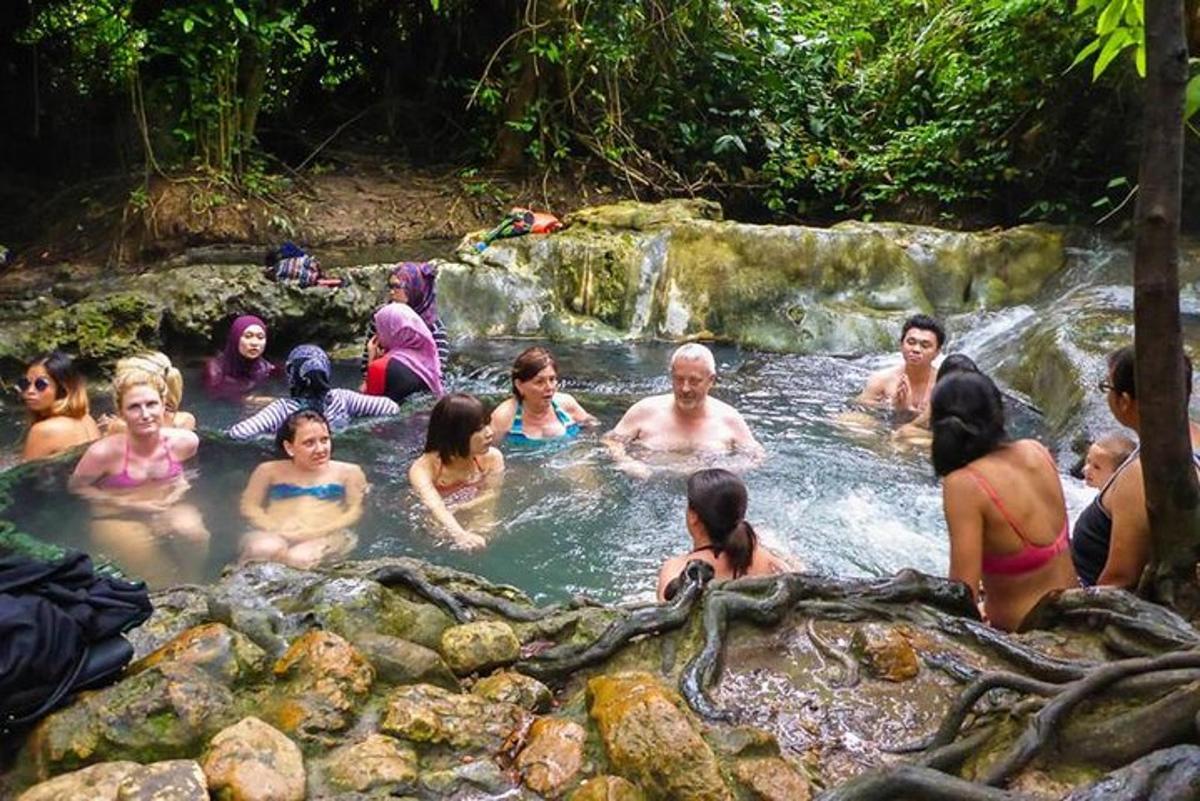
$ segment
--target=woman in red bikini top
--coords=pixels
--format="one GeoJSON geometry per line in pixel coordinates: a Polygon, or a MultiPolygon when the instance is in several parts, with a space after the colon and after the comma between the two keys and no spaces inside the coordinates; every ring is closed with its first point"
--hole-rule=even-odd
{"type": "Polygon", "coordinates": [[[935,471],[943,480],[943,504],[950,537],[950,579],[963,581],[978,596],[981,585],[984,592],[983,609],[986,619],[999,629],[1014,630],[1046,592],[1079,586],[1070,556],[1067,514],[1059,475],[1049,451],[1034,440],[1011,441],[1006,434],[1002,398],[994,383],[984,374],[960,373],[937,383],[931,404],[932,458],[935,471]]]}
{"type": "MultiPolygon", "coordinates": [[[[477,507],[484,501],[494,500],[497,493],[493,491],[504,468],[503,455],[493,446],[494,434],[490,425],[490,413],[479,399],[463,392],[444,396],[435,406],[431,414],[424,453],[409,468],[409,480],[420,499],[457,547],[476,550],[487,543],[480,534],[470,531],[459,522],[449,505],[453,504],[461,509],[469,503],[477,507]]],[[[485,523],[475,528],[487,527],[485,523]]]]}

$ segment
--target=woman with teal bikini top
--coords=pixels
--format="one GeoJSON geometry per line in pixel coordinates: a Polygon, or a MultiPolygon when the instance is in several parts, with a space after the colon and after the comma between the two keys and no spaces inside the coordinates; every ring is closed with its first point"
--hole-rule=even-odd
{"type": "Polygon", "coordinates": [[[491,423],[494,434],[498,437],[505,436],[508,442],[514,444],[538,444],[577,437],[582,425],[593,425],[597,422],[571,395],[557,391],[558,381],[557,364],[552,354],[544,347],[531,347],[520,354],[514,363],[511,374],[513,396],[503,401],[492,414],[491,423]]]}
{"type": "Polygon", "coordinates": [[[291,413],[277,434],[277,445],[286,458],[261,464],[252,474],[241,499],[241,511],[254,530],[243,538],[241,560],[277,561],[296,567],[305,568],[346,556],[358,541],[351,528],[361,519],[367,486],[364,472],[357,465],[331,460],[332,444],[328,424],[321,414],[311,409],[291,413]]]}

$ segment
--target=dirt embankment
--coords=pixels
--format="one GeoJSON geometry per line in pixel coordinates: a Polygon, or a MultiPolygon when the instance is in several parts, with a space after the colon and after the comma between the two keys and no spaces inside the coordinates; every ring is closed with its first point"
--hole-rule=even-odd
{"type": "Polygon", "coordinates": [[[254,194],[202,176],[155,178],[147,186],[134,177],[97,182],[62,191],[27,209],[16,240],[4,243],[13,249],[8,265],[0,270],[0,295],[24,294],[52,283],[81,282],[111,272],[140,271],[184,257],[189,251],[257,260],[266,248],[290,239],[316,251],[335,248],[345,251],[414,240],[457,239],[469,231],[492,227],[514,205],[563,214],[580,207],[631,197],[631,192],[608,179],[556,174],[517,176],[472,169],[413,169],[386,162],[357,159],[330,171],[311,171],[283,180],[264,181],[254,194]]]}

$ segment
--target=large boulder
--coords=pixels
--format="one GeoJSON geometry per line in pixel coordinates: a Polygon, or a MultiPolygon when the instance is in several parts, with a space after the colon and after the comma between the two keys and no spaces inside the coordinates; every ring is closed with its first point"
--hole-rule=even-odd
{"type": "Polygon", "coordinates": [[[117,794],[117,801],[209,801],[206,777],[199,764],[192,759],[163,761],[147,765],[129,773],[122,781],[117,794]]]}
{"type": "Polygon", "coordinates": [[[440,650],[450,668],[459,676],[514,663],[520,657],[520,642],[510,625],[500,621],[478,621],[448,628],[442,633],[440,650]]]}
{"type": "Polygon", "coordinates": [[[419,760],[416,751],[411,747],[393,738],[374,733],[361,742],[341,747],[331,754],[325,767],[324,773],[327,781],[334,789],[361,792],[385,792],[392,796],[413,789],[418,775],[419,760]]]}
{"type": "Polygon", "coordinates": [[[515,704],[530,711],[537,712],[545,711],[551,705],[553,698],[550,690],[538,680],[520,673],[509,671],[499,671],[477,681],[471,689],[472,693],[491,701],[500,701],[515,704]]]}
{"type": "Polygon", "coordinates": [[[135,673],[165,662],[173,662],[193,665],[202,669],[223,684],[230,686],[253,681],[264,676],[268,666],[266,654],[245,636],[220,623],[207,623],[186,630],[164,645],[130,666],[130,672],[135,673]]]}
{"type": "Polygon", "coordinates": [[[202,668],[188,664],[165,662],[148,668],[98,692],[85,694],[67,707],[49,716],[39,724],[27,740],[27,753],[40,778],[106,759],[134,759],[143,762],[189,757],[197,752],[205,740],[233,718],[234,701],[232,693],[202,668]]]}
{"type": "Polygon", "coordinates": [[[383,733],[415,743],[442,744],[461,751],[493,754],[501,751],[517,733],[523,730],[528,720],[528,714],[517,705],[500,702],[490,702],[472,694],[456,694],[431,685],[414,685],[399,688],[388,697],[385,715],[379,727],[383,733]]]}
{"type": "Polygon", "coordinates": [[[273,668],[278,681],[274,690],[275,704],[271,706],[270,717],[283,731],[303,736],[342,730],[350,724],[357,704],[366,696],[374,680],[374,673],[368,661],[343,638],[330,632],[311,631],[297,639],[273,668]]]}
{"type": "Polygon", "coordinates": [[[374,669],[378,682],[395,685],[428,683],[453,691],[460,689],[458,680],[443,659],[436,651],[400,638],[371,632],[364,632],[350,636],[350,641],[370,663],[374,669]]]}
{"type": "Polygon", "coordinates": [[[297,745],[280,732],[258,718],[247,717],[217,734],[212,740],[202,762],[209,787],[217,797],[231,801],[303,801],[306,795],[306,778],[302,755],[297,745]]]}
{"type": "Polygon", "coordinates": [[[589,713],[598,726],[608,759],[616,772],[639,785],[651,799],[678,799],[682,801],[729,801],[731,795],[721,776],[715,756],[684,709],[682,699],[652,674],[641,672],[597,676],[588,681],[589,713]]]}
{"type": "Polygon", "coordinates": [[[31,787],[17,797],[17,801],[115,801],[121,784],[125,777],[141,767],[138,763],[129,761],[114,761],[101,763],[60,775],[31,787]]]}
{"type": "Polygon", "coordinates": [[[527,744],[517,757],[516,765],[526,786],[544,797],[556,797],[577,778],[584,760],[584,748],[587,736],[585,729],[573,721],[556,718],[537,718],[530,728],[527,744]]]}

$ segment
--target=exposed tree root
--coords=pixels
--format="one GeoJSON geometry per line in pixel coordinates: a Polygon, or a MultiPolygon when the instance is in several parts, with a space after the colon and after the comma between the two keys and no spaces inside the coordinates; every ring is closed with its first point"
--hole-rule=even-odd
{"type": "Polygon", "coordinates": [[[1200,798],[1200,745],[1179,745],[1157,751],[1105,776],[1094,782],[1069,794],[1063,801],[1177,801],[1200,798]]]}
{"type": "Polygon", "coordinates": [[[1079,628],[1096,631],[1110,627],[1121,632],[1125,639],[1168,650],[1190,649],[1200,646],[1200,633],[1183,618],[1166,607],[1151,603],[1123,590],[1093,587],[1058,591],[1046,595],[1030,613],[1022,624],[1021,631],[1046,628],[1079,628]]]}
{"type": "Polygon", "coordinates": [[[868,772],[852,780],[818,795],[815,801],[891,801],[908,798],[924,801],[1023,801],[1027,796],[975,783],[934,769],[912,765],[900,765],[890,768],[868,772]]]}
{"type": "Polygon", "coordinates": [[[1153,659],[1137,658],[1112,663],[1099,667],[1063,690],[1036,715],[1011,749],[991,766],[983,777],[983,782],[990,785],[1000,785],[1025,766],[1045,747],[1056,732],[1065,716],[1082,702],[1120,679],[1131,675],[1169,669],[1200,667],[1200,651],[1187,651],[1167,654],[1153,659]]]}
{"type": "Polygon", "coordinates": [[[387,587],[401,585],[406,587],[445,611],[459,624],[473,621],[474,615],[450,593],[432,583],[421,570],[397,563],[393,563],[372,571],[367,577],[387,587]]]}
{"type": "Polygon", "coordinates": [[[700,560],[690,561],[684,571],[682,585],[670,603],[639,608],[632,611],[625,617],[614,622],[593,642],[582,645],[564,645],[555,647],[517,663],[516,670],[543,680],[561,679],[587,666],[605,660],[634,637],[676,629],[685,624],[692,608],[703,593],[706,585],[713,575],[712,565],[700,560]]]}
{"type": "Polygon", "coordinates": [[[835,646],[826,640],[817,633],[814,621],[811,617],[806,624],[806,630],[810,640],[821,655],[837,662],[841,671],[838,681],[832,686],[847,688],[856,686],[860,679],[859,665],[856,659],[849,653],[835,646]]]}

